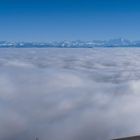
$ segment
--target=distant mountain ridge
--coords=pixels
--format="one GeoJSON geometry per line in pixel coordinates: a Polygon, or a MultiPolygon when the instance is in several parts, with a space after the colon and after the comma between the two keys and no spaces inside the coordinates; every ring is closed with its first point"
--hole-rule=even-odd
{"type": "Polygon", "coordinates": [[[39,42],[41,43],[37,42],[12,42],[4,41],[0,41],[0,48],[85,48],[102,47],[140,47],[140,41],[132,41],[122,38],[118,38],[118,39],[104,40],[105,41],[100,40],[86,41],[76,40],[78,41],[64,41],[56,42],[58,41],[50,42],[39,42]]]}

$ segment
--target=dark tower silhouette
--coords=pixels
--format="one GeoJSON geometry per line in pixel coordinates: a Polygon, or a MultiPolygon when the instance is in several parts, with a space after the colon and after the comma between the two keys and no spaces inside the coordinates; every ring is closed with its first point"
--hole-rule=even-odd
{"type": "Polygon", "coordinates": [[[35,140],[39,140],[39,138],[37,137],[35,137],[35,140]]]}

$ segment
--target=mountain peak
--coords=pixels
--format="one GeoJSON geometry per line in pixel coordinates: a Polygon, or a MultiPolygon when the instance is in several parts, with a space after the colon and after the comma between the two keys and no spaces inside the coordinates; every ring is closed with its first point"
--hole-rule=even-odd
{"type": "Polygon", "coordinates": [[[101,47],[109,47],[107,46],[112,47],[140,47],[140,41],[131,41],[123,38],[120,38],[116,39],[111,39],[107,41],[98,40],[88,41],[83,41],[79,40],[75,41],[67,41],[55,42],[57,41],[51,42],[45,42],[47,43],[43,42],[38,43],[36,42],[12,42],[4,41],[0,41],[0,47],[3,48],[3,47],[6,48],[14,47],[17,48],[46,48],[50,47],[49,48],[53,47],[58,48],[84,48],[101,47]]]}

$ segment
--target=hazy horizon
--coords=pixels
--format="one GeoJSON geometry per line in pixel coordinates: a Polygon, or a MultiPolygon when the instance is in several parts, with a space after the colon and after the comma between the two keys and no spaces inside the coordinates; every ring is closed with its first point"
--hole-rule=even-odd
{"type": "Polygon", "coordinates": [[[123,39],[126,40],[134,42],[132,41],[136,42],[134,41],[140,41],[140,38],[136,40],[131,39],[122,37],[117,37],[119,38],[115,38],[101,39],[94,39],[94,38],[90,40],[84,40],[86,39],[80,40],[81,39],[69,40],[64,40],[66,39],[62,40],[52,40],[48,41],[48,40],[41,41],[37,41],[29,40],[31,41],[20,40],[22,41],[15,40],[11,41],[13,40],[0,40],[0,42],[4,42],[2,41],[7,42],[24,42],[35,43],[33,42],[38,43],[45,42],[43,43],[52,42],[61,42],[66,41],[70,42],[77,41],[87,42],[90,41],[88,42],[93,41],[104,41],[117,40],[121,39],[120,40],[122,39],[123,41],[123,39]]]}

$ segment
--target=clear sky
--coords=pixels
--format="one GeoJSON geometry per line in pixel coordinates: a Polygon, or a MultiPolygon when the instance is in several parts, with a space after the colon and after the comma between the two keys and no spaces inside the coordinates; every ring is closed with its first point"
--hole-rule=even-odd
{"type": "Polygon", "coordinates": [[[0,0],[0,40],[19,41],[45,41],[76,40],[92,40],[97,39],[104,40],[112,38],[117,38],[121,37],[126,38],[133,40],[137,40],[140,39],[140,0],[0,0]]]}

